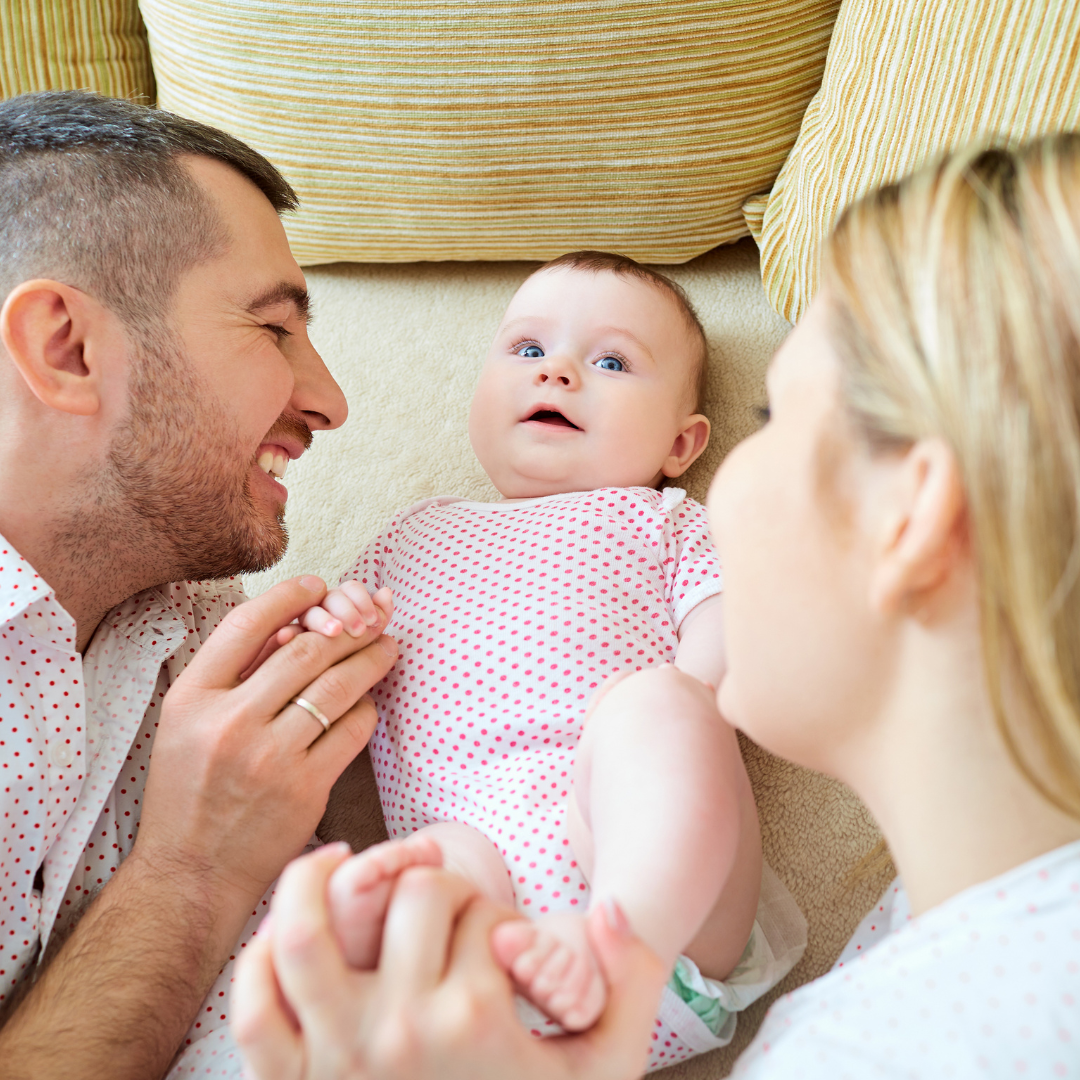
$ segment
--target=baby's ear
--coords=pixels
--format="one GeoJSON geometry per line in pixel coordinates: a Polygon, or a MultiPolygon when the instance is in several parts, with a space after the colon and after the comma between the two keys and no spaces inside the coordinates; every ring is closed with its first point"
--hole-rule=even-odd
{"type": "Polygon", "coordinates": [[[671,450],[662,467],[662,474],[668,478],[674,478],[682,475],[704,451],[709,441],[711,425],[707,417],[702,414],[693,414],[685,420],[673,443],[671,450]]]}

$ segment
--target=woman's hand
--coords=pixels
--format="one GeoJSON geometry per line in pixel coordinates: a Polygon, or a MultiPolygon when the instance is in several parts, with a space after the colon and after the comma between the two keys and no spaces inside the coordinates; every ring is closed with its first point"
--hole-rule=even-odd
{"type": "Polygon", "coordinates": [[[240,961],[233,993],[233,1031],[252,1075],[261,1080],[568,1080],[632,1080],[644,1069],[653,1022],[666,974],[657,957],[632,935],[620,912],[599,908],[590,915],[589,934],[609,985],[609,1005],[597,1024],[583,1034],[539,1040],[528,1033],[517,1018],[511,984],[490,953],[489,940],[493,926],[515,914],[488,902],[460,877],[433,867],[413,868],[399,878],[386,920],[379,969],[372,973],[348,969],[335,940],[326,900],[328,878],[349,853],[346,845],[331,845],[289,864],[278,886],[271,917],[240,961]]]}

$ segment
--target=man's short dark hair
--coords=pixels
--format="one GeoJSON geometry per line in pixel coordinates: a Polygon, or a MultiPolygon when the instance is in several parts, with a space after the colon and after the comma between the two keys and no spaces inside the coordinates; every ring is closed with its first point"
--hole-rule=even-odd
{"type": "Polygon", "coordinates": [[[190,268],[224,250],[228,229],[180,160],[186,154],[217,159],[241,173],[261,190],[278,213],[298,207],[296,193],[272,164],[250,147],[220,130],[161,110],[81,91],[53,91],[23,95],[0,102],[0,302],[22,281],[38,277],[56,279],[84,291],[115,312],[141,338],[158,333],[179,281],[190,268]]]}
{"type": "Polygon", "coordinates": [[[624,255],[592,250],[581,250],[567,253],[544,264],[537,272],[557,268],[564,268],[598,272],[611,272],[623,277],[631,277],[648,283],[666,294],[674,301],[698,347],[689,375],[688,393],[694,412],[700,412],[704,402],[708,372],[708,344],[703,326],[688,296],[681,286],[663,274],[624,255]]]}

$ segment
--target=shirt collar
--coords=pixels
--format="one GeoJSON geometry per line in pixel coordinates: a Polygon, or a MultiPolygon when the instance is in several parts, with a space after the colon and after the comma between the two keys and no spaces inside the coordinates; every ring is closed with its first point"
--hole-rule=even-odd
{"type": "MultiPolygon", "coordinates": [[[[23,556],[0,533],[0,623],[26,616],[29,620],[26,630],[32,636],[70,650],[74,645],[75,625],[70,615],[55,599],[55,591],[23,556]],[[52,599],[56,607],[48,611],[39,608],[34,614],[28,611],[34,604],[52,599]]],[[[176,651],[185,639],[189,628],[156,587],[131,596],[105,616],[95,635],[105,626],[162,661],[176,651]]]]}
{"type": "Polygon", "coordinates": [[[146,651],[158,664],[171,657],[187,638],[189,631],[187,623],[158,588],[151,588],[129,598],[112,610],[102,621],[98,634],[107,629],[146,651]]]}
{"type": "Polygon", "coordinates": [[[33,604],[41,600],[55,597],[54,591],[29,562],[0,534],[0,621],[6,621],[20,616],[33,604]]]}

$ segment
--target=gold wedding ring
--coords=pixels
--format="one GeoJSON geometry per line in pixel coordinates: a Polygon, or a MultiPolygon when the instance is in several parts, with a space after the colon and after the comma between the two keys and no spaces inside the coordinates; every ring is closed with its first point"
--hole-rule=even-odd
{"type": "Polygon", "coordinates": [[[291,703],[296,705],[307,711],[313,718],[319,722],[325,731],[329,731],[332,723],[317,707],[303,697],[299,696],[291,699],[291,703]]]}

